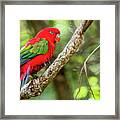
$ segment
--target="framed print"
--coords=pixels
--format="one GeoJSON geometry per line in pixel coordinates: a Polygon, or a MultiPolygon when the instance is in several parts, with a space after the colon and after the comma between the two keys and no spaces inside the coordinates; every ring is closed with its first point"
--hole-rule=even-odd
{"type": "Polygon", "coordinates": [[[1,77],[1,118],[6,119],[6,118],[11,119],[56,119],[60,118],[77,119],[119,119],[119,63],[119,12],[120,6],[118,0],[114,1],[50,1],[5,1],[1,2],[1,6],[2,10],[1,15],[1,77]]]}

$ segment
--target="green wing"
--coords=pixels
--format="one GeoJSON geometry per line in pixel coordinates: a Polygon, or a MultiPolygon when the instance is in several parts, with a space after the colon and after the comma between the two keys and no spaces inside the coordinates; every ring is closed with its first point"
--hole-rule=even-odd
{"type": "Polygon", "coordinates": [[[45,39],[40,39],[40,42],[38,42],[33,45],[29,45],[29,46],[25,48],[20,51],[20,64],[23,65],[24,64],[36,56],[40,54],[45,54],[48,50],[48,41],[44,40],[45,39]]]}

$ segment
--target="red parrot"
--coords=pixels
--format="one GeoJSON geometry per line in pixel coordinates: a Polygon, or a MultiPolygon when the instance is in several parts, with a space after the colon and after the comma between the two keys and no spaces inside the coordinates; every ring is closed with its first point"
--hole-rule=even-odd
{"type": "Polygon", "coordinates": [[[20,50],[20,73],[21,87],[28,82],[29,75],[30,75],[37,73],[43,66],[44,68],[45,63],[49,62],[53,55],[55,50],[55,43],[60,41],[60,31],[56,28],[45,28],[43,29],[37,33],[35,37],[29,40],[20,50]],[[47,44],[47,48],[46,46],[47,44]]]}

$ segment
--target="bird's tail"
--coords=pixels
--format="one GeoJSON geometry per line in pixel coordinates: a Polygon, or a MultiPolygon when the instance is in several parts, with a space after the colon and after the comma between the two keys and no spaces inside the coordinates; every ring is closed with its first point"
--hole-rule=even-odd
{"type": "Polygon", "coordinates": [[[30,65],[25,73],[23,72],[21,72],[20,79],[21,80],[20,89],[21,91],[21,89],[24,85],[28,83],[29,79],[30,71],[30,65]]]}

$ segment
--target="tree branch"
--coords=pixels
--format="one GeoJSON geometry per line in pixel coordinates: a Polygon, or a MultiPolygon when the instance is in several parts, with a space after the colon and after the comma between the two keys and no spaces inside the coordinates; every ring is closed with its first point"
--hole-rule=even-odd
{"type": "Polygon", "coordinates": [[[91,24],[94,21],[90,20],[86,20],[82,21],[80,26],[78,27],[70,40],[63,50],[54,61],[44,73],[41,77],[38,78],[31,81],[22,88],[20,96],[21,101],[23,99],[28,99],[35,96],[41,95],[41,94],[47,86],[52,79],[55,78],[55,77],[60,70],[69,60],[72,55],[80,48],[84,41],[83,39],[83,35],[84,33],[91,24]]]}

